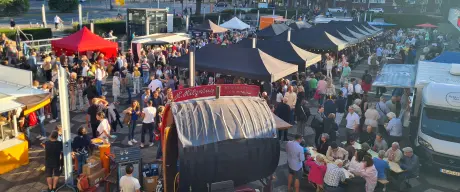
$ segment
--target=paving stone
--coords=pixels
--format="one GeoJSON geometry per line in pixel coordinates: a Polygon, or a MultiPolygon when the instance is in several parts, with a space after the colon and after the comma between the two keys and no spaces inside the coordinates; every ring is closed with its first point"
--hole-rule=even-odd
{"type": "Polygon", "coordinates": [[[436,189],[430,189],[432,188],[426,190],[423,192],[444,192],[436,189]]]}
{"type": "Polygon", "coordinates": [[[280,157],[278,165],[279,166],[287,164],[287,153],[283,151],[280,152],[280,157]]]}

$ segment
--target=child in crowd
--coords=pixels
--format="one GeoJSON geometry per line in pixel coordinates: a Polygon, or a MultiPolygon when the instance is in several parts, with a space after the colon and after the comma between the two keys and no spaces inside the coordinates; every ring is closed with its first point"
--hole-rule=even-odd
{"type": "Polygon", "coordinates": [[[137,67],[135,67],[133,73],[133,94],[137,94],[140,93],[140,78],[141,74],[137,67]]]}
{"type": "Polygon", "coordinates": [[[72,111],[76,110],[76,104],[77,86],[77,74],[73,72],[70,75],[70,77],[68,85],[69,92],[70,98],[70,111],[72,111]]]}

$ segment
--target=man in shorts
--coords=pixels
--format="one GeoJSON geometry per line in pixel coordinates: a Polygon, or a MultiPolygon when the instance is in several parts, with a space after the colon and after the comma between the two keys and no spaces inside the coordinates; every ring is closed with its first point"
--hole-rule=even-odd
{"type": "Polygon", "coordinates": [[[48,186],[48,192],[54,192],[56,191],[56,187],[59,177],[61,173],[60,166],[61,168],[61,157],[63,149],[63,145],[62,142],[58,141],[58,135],[59,135],[57,131],[53,131],[50,136],[49,140],[45,142],[45,170],[46,178],[48,186]]]}
{"type": "Polygon", "coordinates": [[[138,179],[134,177],[133,176],[132,174],[134,170],[134,168],[132,164],[128,164],[125,169],[126,173],[126,175],[122,176],[119,183],[121,192],[140,192],[140,189],[141,187],[138,179]]]}
{"type": "Polygon", "coordinates": [[[305,160],[304,150],[302,146],[300,144],[303,140],[301,135],[295,135],[294,140],[290,141],[286,144],[286,148],[288,165],[289,172],[288,179],[288,191],[291,191],[291,187],[293,182],[293,177],[294,179],[295,192],[299,192],[300,184],[300,180],[302,177],[303,172],[302,167],[303,167],[303,163],[305,160]]]}

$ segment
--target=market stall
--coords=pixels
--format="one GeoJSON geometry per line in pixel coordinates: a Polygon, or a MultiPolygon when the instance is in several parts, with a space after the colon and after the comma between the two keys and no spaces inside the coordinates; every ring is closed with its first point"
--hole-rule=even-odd
{"type": "MultiPolygon", "coordinates": [[[[195,66],[196,70],[201,70],[209,72],[220,73],[239,77],[243,77],[255,80],[260,80],[269,82],[273,82],[291,74],[296,72],[298,70],[298,66],[277,59],[259,49],[247,48],[243,48],[232,46],[224,47],[219,45],[209,44],[195,52],[195,66]]],[[[189,55],[184,55],[184,56],[173,59],[170,65],[172,65],[184,68],[189,68],[189,55]]]]}
{"type": "Polygon", "coordinates": [[[228,29],[239,30],[243,30],[251,28],[249,27],[251,26],[247,24],[242,21],[236,17],[233,17],[233,18],[226,22],[220,25],[220,26],[228,29]]]}
{"type": "Polygon", "coordinates": [[[107,40],[93,33],[87,28],[83,27],[80,31],[58,40],[51,41],[51,45],[54,52],[58,55],[64,52],[65,54],[70,55],[76,53],[83,53],[89,51],[99,51],[104,54],[106,58],[116,57],[118,49],[118,43],[107,40]]]}
{"type": "MultiPolygon", "coordinates": [[[[347,47],[347,42],[339,39],[331,35],[321,28],[314,27],[314,28],[300,30],[292,31],[290,37],[290,41],[297,46],[305,50],[316,53],[324,52],[339,51],[347,47]]],[[[288,36],[287,32],[272,38],[280,41],[282,40],[286,40],[288,36]]]]}
{"type": "Polygon", "coordinates": [[[312,27],[312,25],[304,21],[297,21],[295,22],[290,24],[289,27],[294,30],[307,29],[312,27]]]}
{"type": "MultiPolygon", "coordinates": [[[[311,65],[316,63],[321,60],[321,55],[309,52],[302,49],[298,47],[291,42],[284,40],[285,41],[267,40],[256,40],[256,48],[257,48],[279,60],[289,63],[296,64],[300,66],[308,67],[311,65]]],[[[244,39],[234,46],[249,48],[251,48],[253,43],[251,39],[244,39]]]]}
{"type": "Polygon", "coordinates": [[[271,24],[271,25],[263,29],[256,32],[257,37],[260,38],[269,38],[277,36],[281,34],[290,28],[285,24],[271,24]]]}
{"type": "MultiPolygon", "coordinates": [[[[161,136],[163,145],[163,179],[166,192],[191,190],[196,191],[209,191],[214,183],[231,181],[234,187],[240,186],[261,179],[265,178],[269,181],[264,185],[269,186],[271,182],[271,176],[278,165],[280,154],[280,146],[277,136],[278,123],[273,114],[264,100],[258,97],[259,91],[259,86],[226,84],[217,86],[211,85],[178,90],[173,92],[175,100],[166,106],[161,136]]],[[[280,128],[289,128],[289,124],[282,122],[280,128]]],[[[270,186],[263,190],[268,192],[270,186]]]]}
{"type": "Polygon", "coordinates": [[[0,174],[8,172],[23,165],[28,164],[29,160],[28,155],[28,143],[23,134],[19,132],[17,121],[20,115],[27,115],[50,103],[50,95],[46,92],[32,87],[29,82],[20,80],[22,78],[10,78],[12,75],[21,76],[27,79],[26,77],[31,76],[31,72],[10,67],[0,66],[0,129],[1,133],[0,148],[0,174]]]}

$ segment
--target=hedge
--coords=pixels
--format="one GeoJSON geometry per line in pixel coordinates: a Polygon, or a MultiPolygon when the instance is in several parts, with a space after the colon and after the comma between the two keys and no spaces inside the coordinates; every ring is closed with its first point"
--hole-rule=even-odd
{"type": "Polygon", "coordinates": [[[442,17],[435,17],[426,15],[416,14],[388,14],[386,13],[381,15],[371,16],[374,18],[383,18],[385,22],[390,23],[396,24],[395,28],[396,27],[401,28],[412,28],[419,24],[426,23],[431,23],[436,25],[438,23],[442,22],[442,17]]]}
{"type": "MultiPolygon", "coordinates": [[[[32,40],[31,38],[28,34],[32,35],[34,40],[45,39],[52,38],[52,33],[51,28],[24,28],[26,29],[21,29],[22,32],[28,35],[27,38],[29,38],[29,40],[32,40]]],[[[0,33],[5,33],[7,37],[11,39],[11,40],[15,40],[16,38],[16,30],[14,29],[0,29],[0,33]]],[[[23,40],[27,40],[22,34],[21,35],[21,39],[23,40]]]]}

